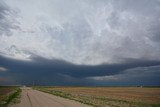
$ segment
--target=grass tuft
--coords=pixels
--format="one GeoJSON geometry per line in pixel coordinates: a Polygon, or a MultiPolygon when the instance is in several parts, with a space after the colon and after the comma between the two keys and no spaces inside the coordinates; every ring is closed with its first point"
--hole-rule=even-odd
{"type": "Polygon", "coordinates": [[[16,103],[20,101],[18,100],[20,97],[21,90],[22,89],[18,88],[13,91],[7,94],[0,102],[0,107],[7,107],[8,105],[8,104],[12,103],[16,103]]]}

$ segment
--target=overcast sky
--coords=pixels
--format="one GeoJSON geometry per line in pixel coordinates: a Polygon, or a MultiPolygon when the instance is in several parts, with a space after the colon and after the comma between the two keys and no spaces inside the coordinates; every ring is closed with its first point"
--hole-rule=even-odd
{"type": "Polygon", "coordinates": [[[160,85],[160,8],[160,0],[83,0],[0,0],[0,84],[31,84],[34,80],[36,84],[49,85],[160,85]]]}

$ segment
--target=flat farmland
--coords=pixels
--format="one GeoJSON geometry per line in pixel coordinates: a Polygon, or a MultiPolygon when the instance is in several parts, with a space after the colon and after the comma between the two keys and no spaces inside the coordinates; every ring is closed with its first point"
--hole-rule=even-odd
{"type": "Polygon", "coordinates": [[[20,91],[19,87],[11,86],[0,86],[0,106],[6,107],[4,106],[7,106],[12,100],[13,102],[13,98],[14,99],[20,94],[21,90],[20,91]]]}
{"type": "Polygon", "coordinates": [[[36,87],[36,89],[41,91],[45,92],[62,97],[78,101],[82,103],[83,103],[94,106],[95,107],[160,107],[160,88],[152,88],[142,87],[144,88],[138,87],[36,87]]]}
{"type": "Polygon", "coordinates": [[[16,88],[14,87],[4,86],[0,86],[0,101],[8,94],[14,90],[16,88]]]}

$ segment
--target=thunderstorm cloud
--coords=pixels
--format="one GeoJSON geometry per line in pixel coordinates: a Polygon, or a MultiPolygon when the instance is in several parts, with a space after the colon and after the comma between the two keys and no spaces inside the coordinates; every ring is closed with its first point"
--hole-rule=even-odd
{"type": "Polygon", "coordinates": [[[34,81],[42,81],[38,84],[61,85],[67,84],[70,85],[96,85],[118,84],[123,83],[127,85],[133,84],[158,85],[160,84],[159,76],[160,72],[160,0],[83,0],[0,0],[0,84],[9,84],[9,80],[13,84],[19,84],[24,83],[28,84],[34,81]],[[7,80],[1,82],[3,79],[7,80]],[[2,71],[8,71],[6,72],[1,72],[2,71]]]}

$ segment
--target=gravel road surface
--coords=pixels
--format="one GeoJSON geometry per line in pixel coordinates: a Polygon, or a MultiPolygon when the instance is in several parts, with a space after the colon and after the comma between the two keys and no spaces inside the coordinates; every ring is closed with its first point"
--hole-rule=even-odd
{"type": "Polygon", "coordinates": [[[22,88],[21,102],[17,104],[13,105],[10,106],[13,107],[90,107],[86,105],[78,102],[63,98],[56,96],[46,93],[31,89],[32,88],[24,87],[26,88],[22,88]]]}

